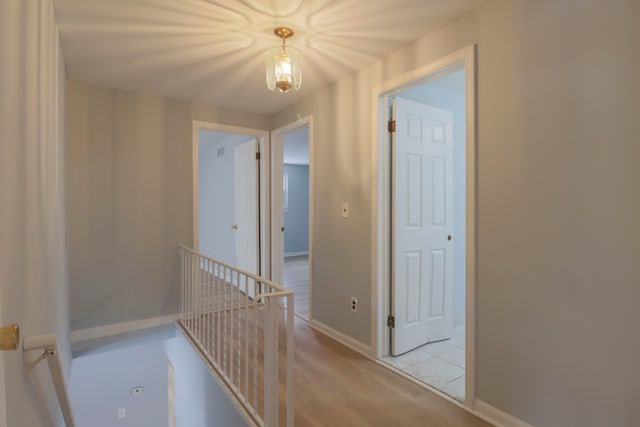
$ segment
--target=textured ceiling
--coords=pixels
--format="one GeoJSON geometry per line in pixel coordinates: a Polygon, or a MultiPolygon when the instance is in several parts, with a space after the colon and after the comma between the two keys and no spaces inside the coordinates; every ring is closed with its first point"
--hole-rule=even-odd
{"type": "Polygon", "coordinates": [[[54,0],[57,19],[69,78],[99,85],[206,103],[243,111],[272,114],[326,85],[390,53],[483,4],[489,0],[54,0]],[[276,25],[286,25],[294,28],[295,36],[287,42],[301,51],[303,59],[303,81],[301,90],[284,94],[267,90],[265,79],[265,64],[266,50],[280,42],[271,32],[276,25]]]}

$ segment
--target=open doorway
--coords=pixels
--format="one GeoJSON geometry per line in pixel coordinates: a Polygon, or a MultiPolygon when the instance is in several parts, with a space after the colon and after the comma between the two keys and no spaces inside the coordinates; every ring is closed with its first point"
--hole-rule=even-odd
{"type": "Polygon", "coordinates": [[[264,189],[260,153],[266,143],[267,133],[250,129],[230,127],[220,125],[200,123],[194,127],[194,248],[200,252],[215,259],[255,274],[264,274],[264,211],[264,189]]]}
{"type": "Polygon", "coordinates": [[[377,251],[379,324],[386,326],[378,329],[378,358],[401,372],[459,401],[469,402],[469,390],[473,391],[473,326],[475,271],[475,154],[474,112],[472,49],[453,55],[424,70],[418,70],[379,92],[378,116],[386,125],[384,131],[379,130],[380,154],[377,221],[380,244],[377,251]]]}
{"type": "Polygon", "coordinates": [[[311,320],[311,271],[312,261],[311,204],[312,200],[311,169],[311,118],[305,118],[291,125],[275,130],[272,134],[272,195],[273,199],[272,210],[272,229],[273,279],[286,287],[294,290],[294,313],[306,320],[311,320]]]}

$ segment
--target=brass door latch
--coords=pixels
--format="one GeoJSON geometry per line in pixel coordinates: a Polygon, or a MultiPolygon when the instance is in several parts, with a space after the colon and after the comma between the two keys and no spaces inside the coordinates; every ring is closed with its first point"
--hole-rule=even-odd
{"type": "Polygon", "coordinates": [[[17,324],[14,324],[6,326],[0,328],[0,351],[4,351],[13,350],[17,349],[19,344],[20,338],[20,333],[19,328],[17,324]]]}

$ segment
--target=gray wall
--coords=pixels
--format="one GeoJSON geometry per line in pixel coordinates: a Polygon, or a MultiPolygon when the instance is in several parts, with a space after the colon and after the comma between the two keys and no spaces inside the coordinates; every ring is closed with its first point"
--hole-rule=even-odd
{"type": "Polygon", "coordinates": [[[301,252],[306,252],[309,248],[309,169],[308,165],[294,165],[284,164],[284,172],[288,173],[289,195],[289,210],[284,212],[284,223],[285,227],[284,242],[284,247],[285,257],[288,253],[301,252]]]}
{"type": "Polygon", "coordinates": [[[262,129],[270,129],[270,118],[136,93],[92,86],[77,82],[68,82],[68,123],[67,178],[69,234],[69,255],[71,298],[71,326],[73,330],[176,313],[178,309],[177,270],[177,243],[192,245],[193,210],[192,185],[192,121],[197,120],[262,129]]]}
{"type": "Polygon", "coordinates": [[[166,341],[165,346],[166,352],[175,370],[175,395],[176,427],[247,427],[248,425],[241,416],[229,397],[203,363],[201,358],[193,349],[190,343],[179,333],[176,338],[166,341]]]}
{"type": "MultiPolygon", "coordinates": [[[[61,345],[61,354],[67,372],[70,365],[67,263],[65,251],[64,127],[65,69],[51,0],[25,0],[21,1],[0,1],[0,313],[0,325],[18,322],[23,337],[54,333],[58,335],[61,345]]],[[[7,425],[38,427],[63,425],[46,364],[41,364],[27,376],[26,361],[31,360],[19,350],[0,355],[0,370],[4,370],[6,391],[6,413],[0,402],[0,417],[7,417],[7,425]]],[[[4,393],[0,389],[0,401],[4,393]]]]}
{"type": "Polygon", "coordinates": [[[453,180],[454,232],[453,236],[454,248],[453,301],[453,327],[465,324],[466,264],[466,235],[465,222],[466,206],[465,200],[466,158],[466,115],[464,70],[459,70],[448,75],[428,82],[418,87],[402,93],[401,97],[448,110],[453,113],[453,135],[454,139],[453,156],[453,180]]]}
{"type": "Polygon", "coordinates": [[[478,43],[478,209],[477,398],[537,426],[628,426],[640,424],[640,369],[636,369],[640,350],[636,327],[640,322],[640,236],[639,145],[640,125],[640,48],[640,2],[627,0],[538,1],[498,0],[275,115],[274,128],[293,122],[301,115],[313,114],[315,177],[313,312],[316,319],[366,344],[370,343],[371,245],[371,95],[372,87],[470,44],[478,43]],[[351,294],[360,297],[359,315],[352,316],[347,302],[351,294]],[[350,201],[351,215],[347,221],[340,218],[340,202],[350,201]]]}

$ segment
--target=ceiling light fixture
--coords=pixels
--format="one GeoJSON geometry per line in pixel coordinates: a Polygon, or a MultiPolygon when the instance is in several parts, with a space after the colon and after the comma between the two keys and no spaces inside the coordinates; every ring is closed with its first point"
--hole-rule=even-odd
{"type": "Polygon", "coordinates": [[[300,90],[302,77],[300,55],[297,49],[285,45],[286,39],[291,37],[295,34],[292,29],[285,27],[278,27],[274,29],[274,34],[282,39],[282,45],[274,47],[268,51],[266,65],[266,80],[268,88],[273,91],[276,87],[283,93],[289,91],[292,87],[296,90],[300,90]]]}

